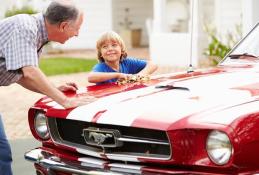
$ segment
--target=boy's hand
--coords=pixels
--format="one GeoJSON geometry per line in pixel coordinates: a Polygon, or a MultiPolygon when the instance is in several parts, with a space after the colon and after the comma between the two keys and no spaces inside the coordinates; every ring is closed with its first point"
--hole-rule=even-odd
{"type": "Polygon", "coordinates": [[[131,74],[119,73],[118,74],[117,79],[122,80],[126,80],[130,78],[131,74]]]}
{"type": "Polygon", "coordinates": [[[136,75],[127,74],[126,73],[127,77],[122,79],[122,78],[117,80],[117,84],[122,85],[128,83],[133,83],[138,82],[142,83],[146,82],[150,80],[150,77],[147,75],[142,75],[134,74],[136,75]]]}

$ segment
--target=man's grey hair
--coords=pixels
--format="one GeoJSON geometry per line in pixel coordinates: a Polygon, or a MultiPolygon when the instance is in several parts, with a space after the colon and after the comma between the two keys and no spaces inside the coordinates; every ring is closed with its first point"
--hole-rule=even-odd
{"type": "Polygon", "coordinates": [[[74,21],[78,18],[79,14],[79,10],[74,4],[70,3],[64,3],[64,1],[52,1],[46,10],[46,11],[44,14],[44,16],[49,23],[52,24],[60,24],[61,22],[68,21],[74,21]]]}

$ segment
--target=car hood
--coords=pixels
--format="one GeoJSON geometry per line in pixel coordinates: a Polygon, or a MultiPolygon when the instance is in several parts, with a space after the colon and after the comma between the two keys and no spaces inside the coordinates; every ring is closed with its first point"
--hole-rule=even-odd
{"type": "MultiPolygon", "coordinates": [[[[202,123],[211,124],[229,125],[240,116],[257,110],[258,103],[254,104],[257,98],[259,74],[251,71],[243,71],[239,72],[223,72],[206,75],[201,74],[197,76],[192,76],[175,79],[171,77],[161,79],[154,84],[147,86],[142,86],[139,88],[132,88],[129,90],[120,91],[120,93],[113,93],[97,98],[90,103],[86,105],[78,107],[70,111],[62,117],[69,119],[106,124],[150,128],[165,130],[171,129],[172,127],[177,128],[185,127],[188,125],[196,126],[193,124],[201,125],[202,123]]],[[[53,116],[55,109],[60,111],[59,106],[53,105],[48,115],[53,116]]]]}

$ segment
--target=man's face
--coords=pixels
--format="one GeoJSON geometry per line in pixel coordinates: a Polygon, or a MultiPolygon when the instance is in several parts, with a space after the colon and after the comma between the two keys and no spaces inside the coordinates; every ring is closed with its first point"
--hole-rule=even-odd
{"type": "Polygon", "coordinates": [[[60,35],[57,42],[59,42],[63,44],[64,43],[71,38],[75,36],[78,36],[80,28],[83,22],[83,14],[81,14],[78,19],[74,22],[62,22],[64,23],[60,25],[60,31],[61,29],[60,35]]]}

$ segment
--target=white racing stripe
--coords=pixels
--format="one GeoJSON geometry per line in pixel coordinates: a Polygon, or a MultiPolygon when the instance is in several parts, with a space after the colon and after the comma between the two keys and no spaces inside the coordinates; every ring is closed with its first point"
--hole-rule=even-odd
{"type": "MultiPolygon", "coordinates": [[[[247,85],[252,84],[259,78],[259,75],[251,72],[240,72],[236,73],[228,73],[191,79],[173,83],[174,86],[189,88],[189,91],[181,90],[170,90],[161,92],[163,89],[153,86],[125,92],[104,97],[92,103],[75,109],[69,114],[67,118],[77,120],[88,121],[92,121],[94,116],[101,111],[106,111],[97,119],[97,123],[110,124],[126,126],[131,126],[134,121],[140,117],[143,117],[148,120],[153,121],[162,122],[170,124],[182,118],[211,108],[220,107],[233,104],[241,103],[251,98],[250,92],[245,90],[239,90],[234,88],[247,85]]],[[[157,85],[170,83],[173,81],[169,81],[161,83],[157,85]]]]}
{"type": "MultiPolygon", "coordinates": [[[[64,107],[59,104],[55,101],[54,102],[51,98],[47,97],[49,98],[44,99],[40,102],[45,103],[46,103],[46,105],[51,107],[55,109],[66,109],[64,107]]],[[[85,93],[86,92],[86,88],[80,88],[75,92],[79,94],[81,93],[85,93]]]]}
{"type": "Polygon", "coordinates": [[[56,102],[55,101],[51,101],[51,102],[46,103],[46,105],[51,107],[55,109],[65,109],[65,108],[56,102]]]}
{"type": "Polygon", "coordinates": [[[158,91],[162,90],[161,89],[157,89],[153,86],[151,87],[143,88],[129,91],[104,97],[93,102],[87,105],[78,107],[71,111],[67,117],[69,119],[86,121],[90,122],[97,113],[101,111],[108,110],[113,106],[120,103],[125,100],[129,99],[133,99],[137,97],[138,96],[151,93],[158,91]]]}
{"type": "Polygon", "coordinates": [[[196,106],[192,105],[192,101],[188,99],[190,93],[185,91],[165,91],[151,96],[147,96],[144,98],[137,98],[114,105],[105,113],[102,116],[98,121],[98,123],[109,124],[111,123],[117,125],[128,126],[132,126],[132,123],[138,118],[142,116],[148,116],[150,120],[158,120],[167,121],[171,123],[174,120],[178,120],[178,116],[180,118],[184,115],[188,114],[197,108],[196,106]],[[174,101],[176,100],[170,100],[171,96],[182,100],[174,101]],[[186,105],[190,106],[189,110],[186,110],[186,105]],[[160,112],[156,115],[152,112],[160,112]],[[160,102],[155,105],[154,107],[154,102],[160,102]],[[171,110],[173,106],[176,110],[171,110]]]}
{"type": "Polygon", "coordinates": [[[259,101],[254,101],[256,102],[246,103],[248,104],[243,104],[239,106],[231,108],[210,114],[204,114],[195,116],[191,118],[190,119],[191,122],[200,121],[198,122],[209,123],[214,123],[228,125],[241,116],[252,113],[259,112],[259,101]]]}

